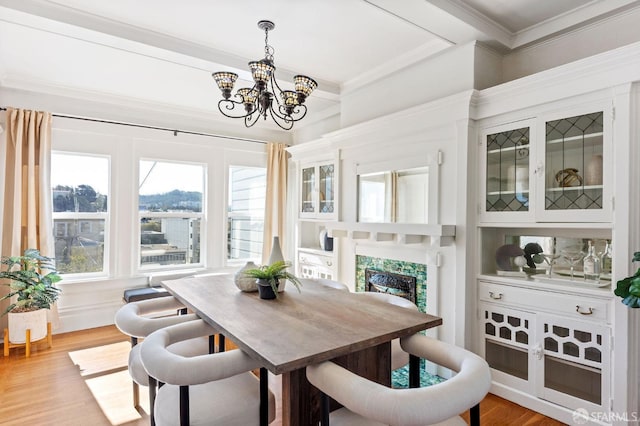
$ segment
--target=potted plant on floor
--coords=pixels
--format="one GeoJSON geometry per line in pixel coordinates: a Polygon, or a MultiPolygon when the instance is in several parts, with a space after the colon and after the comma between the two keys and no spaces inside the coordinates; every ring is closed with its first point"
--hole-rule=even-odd
{"type": "Polygon", "coordinates": [[[5,346],[4,351],[8,355],[9,344],[27,344],[27,356],[29,355],[30,343],[50,336],[50,331],[47,321],[47,311],[58,298],[61,290],[53,285],[61,280],[55,268],[53,259],[42,255],[35,249],[26,249],[22,256],[5,256],[1,257],[2,270],[0,270],[0,279],[7,280],[6,284],[10,289],[9,293],[0,299],[1,300],[16,298],[1,315],[8,315],[9,329],[5,329],[4,342],[5,346]]]}
{"type": "Polygon", "coordinates": [[[290,262],[278,261],[268,265],[264,265],[257,268],[249,269],[244,271],[244,274],[255,279],[258,286],[259,295],[261,299],[273,299],[278,297],[278,286],[281,279],[287,280],[293,283],[299,292],[302,284],[296,276],[285,270],[292,265],[290,262]]]}

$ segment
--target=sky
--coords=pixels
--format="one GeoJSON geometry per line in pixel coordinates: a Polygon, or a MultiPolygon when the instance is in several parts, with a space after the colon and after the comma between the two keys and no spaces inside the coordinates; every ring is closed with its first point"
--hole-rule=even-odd
{"type": "MultiPolygon", "coordinates": [[[[109,158],[107,157],[52,153],[52,172],[51,181],[53,187],[58,185],[69,186],[89,185],[100,194],[107,194],[109,182],[109,158]]],[[[192,191],[203,192],[204,171],[202,166],[178,163],[157,162],[142,160],[140,164],[140,183],[144,180],[144,184],[140,187],[140,194],[145,195],[169,192],[175,189],[186,191],[192,191]]]]}

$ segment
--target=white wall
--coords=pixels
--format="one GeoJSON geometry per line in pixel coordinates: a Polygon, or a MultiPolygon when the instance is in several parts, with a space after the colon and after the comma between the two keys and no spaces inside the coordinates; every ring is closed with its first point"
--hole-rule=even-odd
{"type": "Polygon", "coordinates": [[[475,58],[477,47],[476,42],[450,48],[429,59],[419,62],[388,76],[362,87],[344,92],[341,97],[341,127],[346,127],[378,117],[383,116],[466,90],[474,88],[475,78],[475,58]]]}
{"type": "Polygon", "coordinates": [[[508,81],[565,64],[600,53],[633,43],[640,40],[640,6],[624,13],[565,34],[530,46],[518,49],[504,56],[503,63],[503,82],[508,81]]]}

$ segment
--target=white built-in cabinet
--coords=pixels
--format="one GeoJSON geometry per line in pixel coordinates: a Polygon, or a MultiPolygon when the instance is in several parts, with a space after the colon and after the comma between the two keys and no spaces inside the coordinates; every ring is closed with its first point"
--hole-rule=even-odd
{"type": "Polygon", "coordinates": [[[339,168],[336,158],[332,153],[313,151],[296,160],[298,205],[296,234],[296,271],[298,276],[304,278],[314,278],[337,279],[338,271],[337,243],[332,248],[325,246],[320,234],[327,231],[327,222],[337,221],[338,215],[338,187],[339,168]]]}
{"type": "Polygon", "coordinates": [[[610,408],[611,358],[611,336],[609,302],[606,297],[586,297],[577,291],[572,294],[549,291],[480,280],[479,287],[480,334],[482,338],[480,351],[491,367],[493,380],[503,385],[572,410],[582,408],[592,412],[607,412],[610,408]]]}
{"type": "MultiPolygon", "coordinates": [[[[478,245],[478,350],[491,366],[495,393],[522,403],[524,394],[526,405],[567,422],[573,409],[585,409],[589,412],[608,413],[612,411],[611,390],[612,386],[613,296],[609,282],[587,283],[579,275],[573,279],[559,275],[563,260],[553,248],[544,254],[555,261],[550,275],[528,275],[517,267],[506,273],[497,266],[496,251],[500,246],[519,241],[522,247],[529,238],[546,238],[554,242],[566,239],[581,241],[594,240],[601,246],[613,236],[613,115],[612,98],[602,95],[569,99],[498,116],[479,122],[478,245]]],[[[577,270],[582,273],[582,263],[578,263],[577,270]]]]}
{"type": "Polygon", "coordinates": [[[337,190],[337,169],[335,160],[331,159],[326,161],[310,163],[302,163],[300,167],[300,183],[299,192],[300,196],[299,213],[300,218],[309,218],[331,220],[335,220],[337,217],[336,188],[337,190]]]}
{"type": "Polygon", "coordinates": [[[612,117],[610,103],[601,102],[549,112],[541,111],[534,117],[489,127],[483,128],[480,141],[481,152],[480,222],[501,222],[505,221],[524,222],[610,222],[612,217],[611,162],[612,136],[611,125],[612,117]]]}

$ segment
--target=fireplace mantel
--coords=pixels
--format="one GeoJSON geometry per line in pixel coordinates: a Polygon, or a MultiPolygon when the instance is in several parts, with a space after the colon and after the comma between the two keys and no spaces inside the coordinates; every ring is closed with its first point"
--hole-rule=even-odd
{"type": "Polygon", "coordinates": [[[348,238],[354,240],[364,240],[378,242],[394,242],[398,244],[411,245],[427,243],[434,247],[439,247],[453,244],[455,236],[455,225],[440,225],[385,223],[371,223],[349,222],[338,221],[336,222],[327,222],[326,227],[330,237],[337,238],[348,238]]]}

